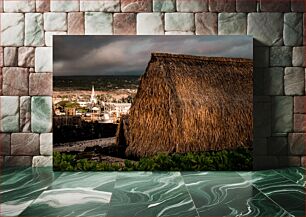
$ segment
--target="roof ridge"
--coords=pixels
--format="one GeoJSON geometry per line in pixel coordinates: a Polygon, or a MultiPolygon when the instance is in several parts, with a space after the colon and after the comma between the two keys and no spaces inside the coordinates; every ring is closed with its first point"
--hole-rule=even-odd
{"type": "Polygon", "coordinates": [[[152,53],[151,54],[151,58],[161,58],[159,57],[166,58],[185,59],[197,60],[206,61],[223,62],[227,62],[244,63],[250,63],[254,60],[251,59],[243,58],[222,57],[217,57],[201,56],[189,55],[185,54],[181,54],[165,53],[154,52],[152,53]]]}

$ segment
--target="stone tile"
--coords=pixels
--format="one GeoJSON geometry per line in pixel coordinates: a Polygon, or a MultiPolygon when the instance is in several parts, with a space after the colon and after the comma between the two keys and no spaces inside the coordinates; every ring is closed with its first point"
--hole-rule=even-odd
{"type": "Polygon", "coordinates": [[[208,11],[208,0],[176,0],[176,7],[178,12],[204,12],[208,11]]]}
{"type": "Polygon", "coordinates": [[[289,133],[288,138],[289,147],[289,151],[291,155],[304,155],[305,140],[306,136],[304,133],[289,133]]]}
{"type": "Polygon", "coordinates": [[[39,12],[49,12],[50,10],[50,0],[36,0],[36,11],[39,12]]]}
{"type": "Polygon", "coordinates": [[[67,22],[66,17],[67,19],[67,14],[65,13],[60,13],[46,12],[48,13],[44,13],[44,27],[45,31],[67,31],[67,22]]]}
{"type": "Polygon", "coordinates": [[[34,96],[52,96],[52,94],[53,78],[52,73],[31,73],[29,79],[29,95],[34,96]]]}
{"type": "Polygon", "coordinates": [[[267,139],[265,138],[254,138],[253,143],[253,152],[252,152],[254,156],[266,156],[268,152],[268,150],[267,139]]]}
{"type": "Polygon", "coordinates": [[[4,50],[3,52],[3,47],[0,47],[0,67],[3,67],[3,63],[4,65],[3,61],[3,57],[4,53],[3,55],[4,50]]]}
{"type": "Polygon", "coordinates": [[[218,34],[221,35],[245,35],[247,30],[247,17],[245,13],[219,13],[218,18],[218,34]]]}
{"type": "Polygon", "coordinates": [[[99,12],[120,12],[120,0],[103,0],[95,1],[81,0],[80,3],[80,11],[99,12]]]}
{"type": "Polygon", "coordinates": [[[304,86],[305,88],[304,83],[305,83],[304,78],[305,76],[304,69],[300,67],[287,67],[285,68],[284,85],[285,91],[285,95],[304,95],[305,91],[304,86]]]}
{"type": "Polygon", "coordinates": [[[121,11],[124,12],[151,12],[152,10],[152,0],[121,0],[121,11]]]}
{"type": "Polygon", "coordinates": [[[294,114],[294,132],[306,132],[306,118],[305,114],[294,114]]]}
{"type": "MultiPolygon", "coordinates": [[[[3,11],[3,1],[0,1],[0,13],[4,12],[3,11]]],[[[1,161],[4,159],[0,158],[1,161]]]]}
{"type": "Polygon", "coordinates": [[[45,42],[46,46],[50,47],[51,46],[52,48],[53,44],[53,37],[56,35],[67,35],[67,32],[60,32],[56,31],[58,32],[45,32],[45,42]]]}
{"type": "Polygon", "coordinates": [[[43,133],[41,134],[40,135],[40,154],[43,155],[48,156],[52,155],[53,149],[53,134],[51,133],[43,133]]]}
{"type": "Polygon", "coordinates": [[[292,49],[291,47],[283,46],[277,47],[279,46],[275,46],[270,48],[270,66],[291,66],[292,58],[292,49]]]}
{"type": "Polygon", "coordinates": [[[99,12],[85,12],[85,34],[90,35],[98,35],[102,34],[111,35],[112,33],[112,24],[113,22],[112,15],[111,13],[99,12]]]}
{"type": "Polygon", "coordinates": [[[269,138],[268,139],[268,155],[272,155],[273,156],[278,155],[276,156],[287,155],[288,153],[288,142],[287,137],[271,137],[269,138]]]}
{"type": "Polygon", "coordinates": [[[137,35],[162,35],[164,34],[163,17],[162,13],[138,13],[137,16],[137,35]]]}
{"type": "Polygon", "coordinates": [[[4,161],[5,167],[28,167],[32,165],[32,156],[5,156],[4,161]]]}
{"type": "Polygon", "coordinates": [[[267,70],[267,68],[256,68],[256,66],[253,70],[253,92],[254,96],[260,96],[264,95],[264,88],[265,90],[264,83],[264,74],[267,70]]]}
{"type": "Polygon", "coordinates": [[[0,153],[1,157],[3,155],[10,155],[10,141],[11,135],[8,133],[0,133],[0,153]]]}
{"type": "Polygon", "coordinates": [[[12,155],[38,155],[39,153],[39,134],[31,133],[12,133],[11,136],[11,151],[12,155]]]}
{"type": "Polygon", "coordinates": [[[269,68],[264,72],[264,76],[265,94],[270,95],[283,95],[284,93],[284,68],[280,67],[271,67],[273,68],[269,68]]]}
{"type": "Polygon", "coordinates": [[[269,0],[260,0],[260,10],[263,12],[289,12],[290,10],[290,0],[282,0],[277,2],[277,3],[273,1],[269,0]]]}
{"type": "Polygon", "coordinates": [[[10,96],[23,96],[28,95],[28,91],[29,85],[28,81],[29,77],[28,69],[27,68],[13,67],[4,67],[3,70],[3,95],[10,96]]]}
{"type": "Polygon", "coordinates": [[[73,13],[68,13],[68,34],[71,35],[84,35],[85,31],[84,21],[85,21],[84,17],[84,13],[80,12],[71,12],[73,13]]]}
{"type": "Polygon", "coordinates": [[[255,170],[272,169],[277,168],[279,164],[278,159],[276,156],[254,156],[253,161],[253,169],[255,170]]]}
{"type": "Polygon", "coordinates": [[[52,156],[34,156],[32,162],[32,167],[52,167],[53,165],[53,160],[52,156]]]}
{"type": "Polygon", "coordinates": [[[265,102],[267,103],[254,103],[253,113],[254,119],[254,139],[260,138],[267,137],[271,135],[271,103],[265,102]]]}
{"type": "Polygon", "coordinates": [[[296,67],[301,67],[301,66],[305,67],[306,66],[305,62],[306,56],[304,47],[293,47],[292,60],[292,65],[296,67]]]}
{"type": "Polygon", "coordinates": [[[18,66],[23,67],[34,67],[35,65],[34,58],[35,52],[35,48],[31,47],[19,47],[18,50],[18,66]]]}
{"type": "Polygon", "coordinates": [[[192,13],[165,13],[165,31],[194,31],[195,27],[194,18],[194,14],[192,13]]]}
{"type": "Polygon", "coordinates": [[[301,159],[301,166],[305,168],[306,166],[306,157],[304,156],[302,156],[301,159]]]}
{"type": "Polygon", "coordinates": [[[272,100],[272,132],[275,133],[283,133],[292,132],[293,126],[293,97],[287,96],[274,96],[272,100]]]}
{"type": "Polygon", "coordinates": [[[52,128],[52,97],[42,96],[33,96],[31,99],[31,128],[32,132],[39,133],[46,133],[51,132],[52,128]]]}
{"type": "Polygon", "coordinates": [[[176,9],[176,0],[153,0],[153,11],[156,12],[174,12],[176,9]]]}
{"type": "Polygon", "coordinates": [[[301,165],[301,157],[297,156],[280,156],[278,157],[279,161],[279,167],[297,167],[301,165]]]}
{"type": "Polygon", "coordinates": [[[217,35],[218,33],[218,17],[217,13],[209,13],[203,12],[205,13],[196,13],[195,16],[195,22],[196,34],[199,35],[217,35]]]}
{"type": "Polygon", "coordinates": [[[26,13],[25,16],[25,46],[44,46],[44,38],[43,19],[43,15],[40,13],[26,13]]]}
{"type": "Polygon", "coordinates": [[[29,96],[24,96],[20,97],[20,131],[23,132],[30,132],[31,130],[30,126],[31,124],[31,97],[29,96]]]}
{"type": "Polygon", "coordinates": [[[16,0],[4,0],[3,3],[4,8],[4,12],[35,12],[35,0],[22,0],[24,1],[16,0]]]}
{"type": "Polygon", "coordinates": [[[21,13],[2,13],[0,14],[1,24],[1,46],[23,46],[24,44],[24,25],[25,27],[24,20],[24,15],[21,13]]]}
{"type": "Polygon", "coordinates": [[[209,2],[209,11],[212,12],[235,12],[236,7],[235,5],[235,1],[231,0],[208,0],[209,2]]]}
{"type": "Polygon", "coordinates": [[[294,12],[305,12],[304,9],[304,0],[291,0],[291,11],[294,12]]]}
{"type": "Polygon", "coordinates": [[[18,59],[18,55],[17,48],[15,47],[5,47],[4,50],[4,66],[17,66],[18,59]]]}
{"type": "Polygon", "coordinates": [[[247,34],[253,36],[255,40],[255,45],[260,44],[266,46],[279,46],[283,44],[283,14],[281,13],[249,13],[248,16],[247,34]],[[269,32],[269,34],[266,33],[269,32]]]}
{"type": "Polygon", "coordinates": [[[294,113],[302,113],[302,114],[306,113],[306,112],[305,108],[306,110],[305,103],[306,105],[306,100],[305,96],[295,96],[294,99],[294,113]]]}
{"type": "Polygon", "coordinates": [[[256,1],[256,0],[236,0],[236,11],[239,12],[256,12],[257,9],[256,4],[257,6],[256,1]]]}
{"type": "Polygon", "coordinates": [[[260,68],[265,67],[269,67],[270,54],[270,50],[269,47],[257,47],[257,46],[252,49],[254,49],[253,53],[254,57],[253,62],[254,60],[254,67],[260,68]]]}
{"type": "Polygon", "coordinates": [[[0,132],[18,132],[19,130],[19,97],[15,96],[0,96],[0,132]]]}
{"type": "Polygon", "coordinates": [[[303,14],[301,13],[285,13],[284,18],[284,44],[287,46],[299,46],[303,44],[303,14]]]}
{"type": "Polygon", "coordinates": [[[2,68],[1,66],[0,68],[0,97],[3,93],[3,85],[2,87],[3,81],[2,68]]]}
{"type": "Polygon", "coordinates": [[[194,32],[188,31],[169,31],[165,32],[165,35],[194,35],[194,32]]]}
{"type": "Polygon", "coordinates": [[[113,22],[114,34],[119,35],[135,35],[136,33],[136,14],[132,13],[115,13],[113,18],[114,20],[113,22]]]}
{"type": "Polygon", "coordinates": [[[35,72],[52,72],[53,70],[53,61],[52,48],[50,47],[40,47],[35,49],[35,72]]]}
{"type": "Polygon", "coordinates": [[[68,0],[63,1],[59,0],[51,0],[50,3],[50,7],[51,11],[56,12],[66,12],[79,11],[80,7],[80,2],[77,0],[72,0],[66,1],[68,0]]]}

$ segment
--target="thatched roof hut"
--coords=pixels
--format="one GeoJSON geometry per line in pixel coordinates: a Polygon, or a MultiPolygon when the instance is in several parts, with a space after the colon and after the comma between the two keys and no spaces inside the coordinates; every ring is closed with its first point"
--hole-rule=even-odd
{"type": "Polygon", "coordinates": [[[253,127],[252,114],[253,109],[252,60],[239,58],[207,57],[184,55],[153,53],[146,70],[141,79],[137,94],[130,110],[129,125],[127,136],[128,146],[126,150],[126,155],[143,156],[150,156],[162,152],[170,153],[177,152],[183,153],[225,149],[233,149],[239,146],[250,147],[252,142],[253,127]]]}

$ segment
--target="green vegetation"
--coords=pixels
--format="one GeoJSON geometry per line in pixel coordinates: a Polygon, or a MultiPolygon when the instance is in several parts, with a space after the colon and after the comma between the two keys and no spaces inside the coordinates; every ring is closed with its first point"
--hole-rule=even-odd
{"type": "Polygon", "coordinates": [[[86,171],[90,170],[97,171],[210,171],[217,170],[221,171],[230,170],[251,170],[253,160],[251,150],[242,148],[239,148],[235,150],[227,150],[198,153],[192,153],[180,154],[182,153],[166,154],[162,153],[152,157],[146,157],[142,158],[138,161],[125,160],[124,165],[118,163],[98,162],[86,159],[78,159],[77,155],[61,154],[55,151],[54,156],[54,169],[64,171],[86,171]]]}

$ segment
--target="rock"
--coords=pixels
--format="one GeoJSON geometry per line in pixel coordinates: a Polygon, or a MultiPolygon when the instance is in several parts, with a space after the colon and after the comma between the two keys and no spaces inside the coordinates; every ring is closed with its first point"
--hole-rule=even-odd
{"type": "Polygon", "coordinates": [[[19,130],[19,97],[15,96],[0,96],[0,132],[18,132],[19,130]]]}
{"type": "Polygon", "coordinates": [[[269,67],[269,63],[270,57],[269,47],[257,47],[257,46],[253,48],[254,60],[253,58],[254,63],[254,67],[261,68],[265,67],[269,67]]]}
{"type": "Polygon", "coordinates": [[[263,103],[254,103],[253,117],[254,123],[254,138],[260,138],[267,137],[271,135],[271,104],[270,102],[267,102],[263,103]]]}
{"type": "Polygon", "coordinates": [[[231,0],[208,0],[209,2],[209,11],[212,12],[235,12],[235,1],[231,0]]]}
{"type": "Polygon", "coordinates": [[[275,133],[283,133],[292,132],[293,128],[293,97],[287,96],[275,96],[272,101],[272,132],[275,133]]]}
{"type": "Polygon", "coordinates": [[[66,17],[67,19],[67,14],[65,13],[60,13],[46,12],[48,13],[44,13],[44,27],[45,31],[67,31],[67,22],[66,17]]]}
{"type": "Polygon", "coordinates": [[[45,32],[45,42],[46,46],[48,46],[52,47],[53,45],[53,36],[56,35],[67,35],[67,33],[65,32],[60,32],[56,31],[58,32],[45,32]]]}
{"type": "Polygon", "coordinates": [[[28,167],[32,165],[32,156],[5,156],[5,163],[4,161],[5,167],[28,167]]]}
{"type": "Polygon", "coordinates": [[[305,140],[306,136],[304,133],[289,133],[288,137],[289,149],[289,154],[292,155],[304,155],[305,140]]]}
{"type": "Polygon", "coordinates": [[[284,16],[284,44],[287,46],[299,46],[303,44],[303,14],[301,13],[286,13],[284,16]]]}
{"type": "Polygon", "coordinates": [[[14,155],[35,155],[39,154],[39,134],[31,133],[12,133],[11,138],[11,154],[14,155]]]}
{"type": "Polygon", "coordinates": [[[178,12],[204,12],[208,11],[208,0],[176,0],[176,7],[178,12]]]}
{"type": "Polygon", "coordinates": [[[140,35],[163,35],[164,33],[163,19],[163,15],[160,13],[138,13],[137,16],[137,34],[140,35]]]}
{"type": "Polygon", "coordinates": [[[80,5],[79,1],[69,1],[51,0],[50,3],[50,5],[51,11],[58,12],[64,12],[79,11],[80,5]]]}
{"type": "Polygon", "coordinates": [[[272,156],[276,155],[280,156],[281,155],[287,155],[288,151],[288,144],[287,137],[272,137],[268,138],[268,155],[272,155],[272,156]]]}
{"type": "Polygon", "coordinates": [[[68,13],[68,34],[71,35],[83,35],[85,33],[84,18],[84,14],[80,12],[74,12],[72,13],[68,13]]]}
{"type": "Polygon", "coordinates": [[[24,25],[25,27],[24,20],[24,15],[21,13],[2,13],[0,14],[1,22],[1,27],[0,25],[1,31],[1,46],[23,46],[24,44],[24,25]]]}
{"type": "Polygon", "coordinates": [[[305,114],[294,114],[294,132],[306,132],[306,121],[305,123],[306,118],[305,114]]]}
{"type": "Polygon", "coordinates": [[[156,12],[174,12],[175,10],[175,0],[153,0],[153,11],[156,12]]]}
{"type": "Polygon", "coordinates": [[[51,133],[43,133],[41,134],[40,135],[40,154],[43,155],[47,156],[51,156],[53,151],[53,134],[51,133]]]}
{"type": "Polygon", "coordinates": [[[135,35],[136,33],[136,14],[134,13],[115,13],[113,18],[114,20],[113,24],[114,32],[115,35],[135,35]]]}
{"type": "Polygon", "coordinates": [[[264,73],[265,90],[265,94],[270,95],[283,95],[284,89],[283,91],[284,79],[284,69],[281,67],[271,67],[273,68],[268,68],[264,73]]]}
{"type": "Polygon", "coordinates": [[[16,0],[4,0],[3,3],[4,8],[4,12],[35,12],[35,0],[22,0],[24,1],[16,0]]]}
{"type": "Polygon", "coordinates": [[[95,35],[106,34],[111,35],[112,33],[112,22],[113,22],[112,18],[112,14],[108,13],[100,12],[85,12],[85,34],[90,35],[95,35]]]}
{"type": "Polygon", "coordinates": [[[253,143],[253,155],[256,156],[263,156],[267,155],[268,151],[266,150],[268,149],[267,140],[266,138],[254,138],[253,143]]]}
{"type": "Polygon", "coordinates": [[[209,13],[203,12],[205,13],[196,13],[195,16],[195,20],[196,34],[199,35],[217,35],[218,33],[218,17],[217,13],[209,13]]]}
{"type": "Polygon", "coordinates": [[[24,97],[20,97],[20,131],[23,132],[30,132],[31,130],[30,126],[31,124],[31,97],[29,96],[22,96],[24,97]]]}
{"type": "Polygon", "coordinates": [[[152,0],[121,0],[121,11],[124,12],[151,12],[152,10],[152,0]]]}
{"type": "Polygon", "coordinates": [[[265,46],[281,46],[283,43],[283,14],[281,13],[249,13],[248,16],[247,35],[252,35],[257,42],[258,45],[258,43],[265,46]]]}
{"type": "Polygon", "coordinates": [[[35,72],[52,72],[53,70],[53,62],[52,47],[39,47],[35,49],[35,72]]]}
{"type": "Polygon", "coordinates": [[[236,0],[236,11],[239,12],[256,12],[257,7],[256,6],[256,0],[236,0]]]}
{"type": "Polygon", "coordinates": [[[188,31],[169,31],[164,33],[166,34],[164,35],[194,35],[194,32],[188,31]]]}
{"type": "Polygon", "coordinates": [[[28,95],[28,91],[29,85],[28,81],[29,77],[28,69],[27,68],[13,67],[4,67],[2,72],[3,74],[3,95],[10,96],[24,96],[28,95]]]}
{"type": "Polygon", "coordinates": [[[305,103],[306,105],[306,100],[305,96],[294,96],[294,113],[300,113],[302,114],[306,113],[306,111],[305,108],[306,110],[305,103]]]}
{"type": "Polygon", "coordinates": [[[292,61],[292,65],[296,67],[303,67],[301,66],[305,67],[306,66],[305,63],[306,56],[304,47],[293,47],[292,61]]]}
{"type": "Polygon", "coordinates": [[[19,47],[18,50],[18,66],[23,67],[33,67],[35,66],[34,57],[35,53],[35,49],[32,47],[19,47]]]}
{"type": "Polygon", "coordinates": [[[301,157],[297,156],[280,156],[278,157],[279,161],[279,167],[299,167],[301,164],[301,157]]]}
{"type": "Polygon", "coordinates": [[[221,35],[245,35],[247,30],[247,25],[246,27],[247,21],[247,17],[245,13],[219,13],[218,24],[218,34],[221,35]]]}
{"type": "Polygon", "coordinates": [[[281,47],[276,46],[270,48],[270,66],[290,66],[292,61],[292,48],[290,47],[285,46],[281,46],[281,47]]]}
{"type": "Polygon", "coordinates": [[[0,153],[1,157],[3,155],[10,155],[10,145],[11,135],[8,133],[0,133],[0,153]]]}
{"type": "Polygon", "coordinates": [[[25,16],[25,46],[44,46],[44,38],[43,19],[43,15],[39,13],[26,13],[25,16]]]}
{"type": "Polygon", "coordinates": [[[165,30],[168,31],[193,31],[195,30],[194,15],[191,13],[166,13],[165,16],[165,30]]]}
{"type": "Polygon", "coordinates": [[[29,95],[34,96],[52,96],[52,95],[53,89],[52,91],[53,83],[53,77],[52,73],[31,73],[29,79],[29,95]]]}
{"type": "Polygon", "coordinates": [[[263,12],[289,12],[290,10],[290,0],[282,0],[277,2],[277,3],[273,1],[265,0],[260,0],[260,10],[263,12]]]}
{"type": "Polygon", "coordinates": [[[257,170],[272,169],[277,168],[279,164],[278,159],[276,156],[254,156],[253,161],[253,170],[257,170]]]}
{"type": "Polygon", "coordinates": [[[49,12],[50,10],[50,0],[36,0],[36,12],[49,12]]]}
{"type": "Polygon", "coordinates": [[[32,162],[32,167],[52,167],[53,165],[53,160],[52,156],[34,156],[32,162]]]}
{"type": "Polygon", "coordinates": [[[18,59],[18,55],[17,48],[15,47],[5,47],[4,50],[4,66],[17,66],[18,59]]]}
{"type": "Polygon", "coordinates": [[[95,1],[81,0],[80,3],[80,11],[91,12],[120,12],[120,0],[103,0],[95,1]]]}
{"type": "Polygon", "coordinates": [[[46,96],[33,96],[31,100],[31,131],[37,133],[46,133],[51,132],[52,128],[52,97],[46,96]]]}
{"type": "Polygon", "coordinates": [[[4,50],[3,52],[3,47],[0,47],[0,67],[3,67],[3,54],[4,50]]]}
{"type": "Polygon", "coordinates": [[[305,14],[304,7],[304,0],[291,0],[291,11],[294,12],[304,12],[305,14]]]}
{"type": "Polygon", "coordinates": [[[286,67],[285,70],[284,82],[285,94],[288,95],[305,95],[304,82],[305,84],[304,79],[305,76],[304,69],[300,67],[286,67]]]}

